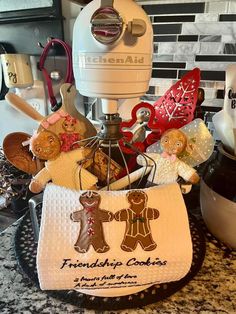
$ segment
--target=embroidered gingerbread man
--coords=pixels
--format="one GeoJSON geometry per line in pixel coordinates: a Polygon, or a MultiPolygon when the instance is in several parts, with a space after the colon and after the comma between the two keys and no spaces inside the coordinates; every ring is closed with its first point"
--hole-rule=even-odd
{"type": "Polygon", "coordinates": [[[83,210],[76,211],[71,214],[71,219],[75,222],[80,222],[80,232],[77,240],[74,246],[75,250],[81,253],[87,253],[91,244],[97,253],[103,253],[108,251],[109,247],[104,238],[104,234],[102,224],[104,222],[109,222],[113,220],[113,214],[110,212],[99,208],[101,200],[101,196],[97,193],[92,191],[82,193],[80,197],[80,202],[83,207],[83,210]]]}
{"type": "Polygon", "coordinates": [[[61,151],[66,152],[67,152],[73,149],[79,148],[79,145],[75,143],[81,139],[79,133],[75,133],[75,125],[77,122],[76,118],[71,117],[73,116],[67,115],[65,118],[65,119],[62,124],[63,129],[65,130],[65,133],[60,133],[60,139],[62,143],[61,147],[61,151]]]}
{"type": "Polygon", "coordinates": [[[127,199],[130,205],[130,208],[120,210],[114,216],[117,221],[126,221],[126,229],[125,236],[121,245],[122,250],[130,252],[134,251],[139,243],[143,249],[143,250],[148,251],[154,250],[157,246],[152,237],[149,220],[156,219],[159,217],[159,211],[154,208],[147,207],[148,198],[145,192],[140,190],[132,190],[127,193],[127,199]]]}

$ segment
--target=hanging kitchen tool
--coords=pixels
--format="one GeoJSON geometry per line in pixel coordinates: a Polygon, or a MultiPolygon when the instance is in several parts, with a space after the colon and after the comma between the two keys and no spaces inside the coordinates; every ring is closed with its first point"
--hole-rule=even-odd
{"type": "Polygon", "coordinates": [[[62,79],[61,72],[61,71],[56,68],[56,64],[55,55],[53,56],[54,70],[53,69],[50,73],[50,77],[53,81],[57,81],[56,82],[61,80],[62,79]]]}
{"type": "Polygon", "coordinates": [[[54,46],[58,45],[62,46],[65,51],[67,60],[67,70],[65,80],[66,83],[72,83],[74,80],[73,72],[72,67],[72,50],[70,46],[66,43],[63,41],[59,39],[51,39],[44,48],[39,61],[39,70],[41,70],[43,74],[48,91],[48,94],[49,100],[51,104],[51,109],[52,111],[56,111],[61,107],[61,103],[58,103],[53,91],[52,82],[52,78],[45,67],[45,62],[50,49],[54,46]]]}
{"type": "Polygon", "coordinates": [[[83,137],[86,138],[94,136],[97,132],[95,128],[91,122],[75,108],[75,101],[77,93],[75,86],[69,83],[63,83],[60,89],[60,92],[62,100],[62,105],[61,109],[70,114],[70,115],[78,120],[80,124],[80,126],[83,130],[83,137]]]}

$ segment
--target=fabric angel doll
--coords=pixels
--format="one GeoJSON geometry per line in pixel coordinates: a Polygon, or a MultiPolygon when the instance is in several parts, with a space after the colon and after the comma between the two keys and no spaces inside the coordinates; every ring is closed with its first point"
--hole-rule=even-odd
{"type": "Polygon", "coordinates": [[[68,152],[61,152],[61,145],[59,137],[54,133],[48,130],[44,130],[32,136],[30,144],[30,149],[35,156],[42,160],[46,160],[45,166],[31,181],[29,188],[34,193],[38,193],[42,191],[47,183],[50,181],[57,185],[76,190],[86,189],[92,190],[96,189],[97,177],[92,174],[77,163],[86,158],[90,153],[90,149],[82,147],[68,152]]]}
{"type": "MultiPolygon", "coordinates": [[[[147,187],[153,185],[168,184],[176,182],[178,179],[178,177],[181,177],[187,182],[194,184],[198,183],[199,177],[195,169],[190,166],[178,158],[179,155],[184,152],[187,146],[187,137],[183,132],[178,129],[168,129],[162,136],[160,142],[163,151],[161,154],[157,153],[145,153],[150,159],[148,157],[148,164],[153,166],[152,170],[148,178],[147,187]]],[[[139,165],[146,166],[145,158],[141,154],[137,158],[137,162],[139,165]]]]}

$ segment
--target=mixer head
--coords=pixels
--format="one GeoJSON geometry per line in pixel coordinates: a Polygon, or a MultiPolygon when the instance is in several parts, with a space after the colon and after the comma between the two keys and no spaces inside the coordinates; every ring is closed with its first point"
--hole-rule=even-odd
{"type": "Polygon", "coordinates": [[[132,0],[95,0],[86,5],[77,18],[74,26],[73,37],[73,68],[76,86],[80,93],[85,96],[90,97],[101,98],[102,102],[102,110],[104,114],[116,114],[118,99],[136,98],[144,95],[148,89],[152,70],[153,34],[152,26],[149,18],[141,7],[132,0]]]}

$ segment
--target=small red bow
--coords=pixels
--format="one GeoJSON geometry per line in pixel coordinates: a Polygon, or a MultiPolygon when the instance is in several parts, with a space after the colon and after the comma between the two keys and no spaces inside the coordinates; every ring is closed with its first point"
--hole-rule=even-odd
{"type": "Polygon", "coordinates": [[[86,207],[87,214],[90,213],[91,213],[97,208],[95,207],[86,207]]]}
{"type": "Polygon", "coordinates": [[[161,157],[165,158],[171,161],[171,162],[175,162],[176,160],[176,155],[175,154],[171,154],[171,155],[166,152],[163,152],[161,155],[161,157]]]}

